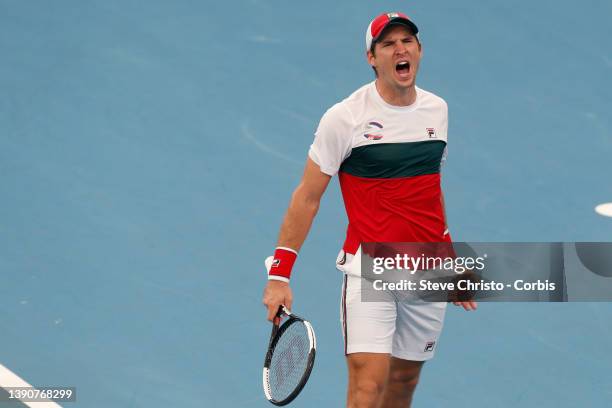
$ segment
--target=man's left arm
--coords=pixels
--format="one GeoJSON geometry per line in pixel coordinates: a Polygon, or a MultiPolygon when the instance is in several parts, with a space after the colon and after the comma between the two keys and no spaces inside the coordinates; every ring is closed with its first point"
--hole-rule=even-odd
{"type": "MultiPolygon", "coordinates": [[[[452,303],[457,306],[461,306],[467,311],[477,310],[477,302],[473,300],[466,301],[454,302],[452,303]]],[[[440,196],[442,207],[445,227],[444,232],[445,237],[449,232],[446,213],[444,195],[442,192],[440,196]]]]}
{"type": "Polygon", "coordinates": [[[446,236],[449,232],[447,220],[447,216],[445,208],[445,204],[444,195],[442,192],[440,196],[441,200],[442,208],[444,220],[444,230],[443,235],[446,236]]]}

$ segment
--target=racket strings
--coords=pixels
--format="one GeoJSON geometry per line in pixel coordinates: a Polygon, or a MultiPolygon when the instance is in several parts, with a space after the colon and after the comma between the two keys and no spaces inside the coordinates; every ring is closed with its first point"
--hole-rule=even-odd
{"type": "Polygon", "coordinates": [[[299,385],[303,376],[307,369],[310,350],[310,346],[308,332],[306,326],[301,322],[294,322],[287,328],[279,339],[274,349],[270,366],[269,379],[269,383],[270,389],[273,399],[280,401],[288,397],[299,385]]]}

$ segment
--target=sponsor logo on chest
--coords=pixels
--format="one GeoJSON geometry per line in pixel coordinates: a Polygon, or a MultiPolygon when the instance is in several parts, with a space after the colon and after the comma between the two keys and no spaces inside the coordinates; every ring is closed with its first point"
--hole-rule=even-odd
{"type": "MultiPolygon", "coordinates": [[[[367,122],[363,129],[363,137],[368,140],[377,141],[383,139],[384,135],[383,131],[384,127],[380,121],[376,120],[372,120],[367,122]]],[[[436,129],[432,127],[428,127],[425,129],[427,138],[432,139],[437,138],[436,129]]]]}
{"type": "Polygon", "coordinates": [[[364,133],[363,135],[366,139],[371,140],[379,140],[383,138],[382,130],[384,126],[380,123],[376,121],[371,121],[366,124],[366,125],[364,129],[364,133]]]}

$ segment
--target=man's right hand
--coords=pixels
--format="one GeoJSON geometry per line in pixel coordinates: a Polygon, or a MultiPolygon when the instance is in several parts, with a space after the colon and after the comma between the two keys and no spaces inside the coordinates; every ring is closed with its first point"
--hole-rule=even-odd
{"type": "Polygon", "coordinates": [[[288,283],[276,280],[268,280],[267,284],[264,290],[262,303],[267,307],[268,311],[267,319],[272,322],[277,313],[280,306],[283,305],[289,309],[291,309],[292,303],[292,292],[288,283]]]}

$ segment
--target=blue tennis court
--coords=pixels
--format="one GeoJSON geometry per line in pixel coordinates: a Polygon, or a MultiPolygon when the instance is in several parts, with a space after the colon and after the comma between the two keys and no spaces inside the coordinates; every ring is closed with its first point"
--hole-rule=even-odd
{"type": "MultiPolygon", "coordinates": [[[[402,10],[419,22],[424,53],[418,85],[444,97],[449,105],[449,156],[443,175],[450,230],[457,241],[611,241],[612,221],[593,212],[595,205],[612,201],[612,53],[610,49],[612,2],[528,1],[415,2],[313,1],[302,3],[266,0],[214,1],[0,1],[0,363],[34,386],[74,386],[78,400],[64,407],[268,407],[261,388],[261,371],[270,328],[260,299],[266,278],[262,260],[273,250],[282,215],[301,173],[317,122],[326,109],[374,77],[364,58],[363,39],[367,22],[382,11],[402,10]]],[[[612,400],[609,345],[612,340],[612,303],[482,303],[474,314],[450,306],[436,358],[426,365],[414,407],[609,407],[612,400]]],[[[333,266],[347,223],[336,180],[325,195],[312,231],[301,252],[292,281],[295,310],[312,321],[317,333],[317,362],[309,382],[292,407],[340,407],[345,403],[346,373],[339,317],[340,274],[333,266]]]]}

